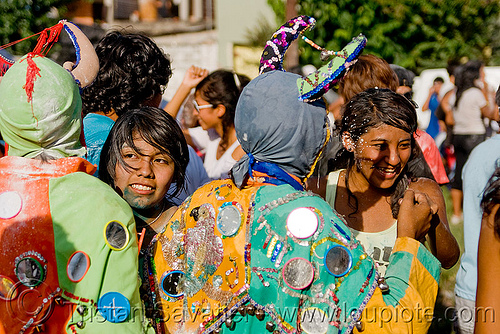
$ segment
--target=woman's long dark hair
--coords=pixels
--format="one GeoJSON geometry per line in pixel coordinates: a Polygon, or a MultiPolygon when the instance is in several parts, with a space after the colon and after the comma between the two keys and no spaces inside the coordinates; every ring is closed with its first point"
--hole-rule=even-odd
{"type": "Polygon", "coordinates": [[[455,76],[456,94],[455,107],[457,107],[463,93],[468,89],[472,87],[476,87],[474,81],[480,78],[480,70],[483,65],[483,63],[477,60],[472,60],[463,65],[460,70],[455,76]]]}
{"type": "Polygon", "coordinates": [[[195,91],[200,92],[202,98],[214,106],[214,107],[220,104],[226,108],[225,114],[222,118],[223,134],[221,141],[221,146],[225,149],[227,149],[227,129],[234,126],[235,109],[241,92],[250,80],[247,76],[238,74],[225,70],[218,70],[211,73],[198,84],[195,91]]]}
{"type": "MultiPolygon", "coordinates": [[[[497,162],[497,166],[493,174],[489,180],[484,192],[481,202],[481,207],[484,213],[488,215],[492,212],[494,206],[500,203],[500,167],[497,162]]],[[[500,209],[496,213],[494,220],[494,230],[497,236],[500,237],[500,209]]]]}
{"type": "Polygon", "coordinates": [[[114,188],[115,170],[117,162],[127,170],[133,169],[123,159],[121,152],[123,145],[126,144],[139,154],[141,153],[134,143],[133,138],[135,134],[139,134],[146,142],[171,158],[174,163],[174,170],[173,181],[177,185],[176,190],[171,197],[175,197],[184,187],[185,172],[189,159],[189,151],[183,133],[176,121],[166,112],[158,108],[144,106],[139,109],[130,110],[120,117],[113,126],[103,147],[101,154],[99,166],[99,178],[114,188]]]}
{"type": "MultiPolygon", "coordinates": [[[[388,89],[383,89],[371,88],[354,96],[343,108],[343,117],[341,122],[337,128],[337,134],[341,137],[344,132],[349,133],[354,142],[358,141],[360,137],[371,129],[384,124],[395,127],[404,131],[411,135],[411,144],[412,152],[409,161],[416,157],[418,153],[417,146],[413,134],[417,128],[417,117],[414,105],[406,97],[388,89]]],[[[358,208],[358,200],[349,188],[348,178],[349,172],[355,164],[354,153],[347,151],[343,146],[333,161],[331,170],[341,169],[343,168],[347,169],[346,178],[346,187],[349,197],[348,202],[350,207],[354,210],[353,214],[357,212],[358,208]]],[[[398,200],[402,197],[409,183],[413,177],[412,173],[408,171],[408,163],[402,171],[392,188],[391,203],[391,207],[394,218],[396,218],[399,210],[398,200]]]]}

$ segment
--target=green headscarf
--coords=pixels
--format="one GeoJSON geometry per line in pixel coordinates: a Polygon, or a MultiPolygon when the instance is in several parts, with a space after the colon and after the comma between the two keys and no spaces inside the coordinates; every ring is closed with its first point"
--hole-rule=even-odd
{"type": "MultiPolygon", "coordinates": [[[[72,156],[84,157],[86,151],[80,142],[81,124],[81,110],[82,104],[78,87],[72,75],[66,70],[51,60],[42,56],[35,56],[31,58],[39,71],[34,78],[31,103],[28,99],[27,89],[25,87],[27,80],[28,63],[32,61],[25,56],[13,65],[6,73],[0,83],[0,131],[5,141],[9,146],[8,155],[34,158],[42,154],[47,157],[54,158],[62,158],[72,156]]],[[[30,66],[31,71],[34,66],[30,66]]]]}

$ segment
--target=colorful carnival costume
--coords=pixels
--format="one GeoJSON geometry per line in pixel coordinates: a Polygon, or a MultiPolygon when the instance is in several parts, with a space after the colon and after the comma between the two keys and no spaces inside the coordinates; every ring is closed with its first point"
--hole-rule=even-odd
{"type": "Polygon", "coordinates": [[[143,313],[139,294],[137,240],[133,214],[127,203],[108,186],[92,176],[95,167],[81,157],[86,153],[80,142],[81,128],[81,103],[78,82],[82,88],[91,83],[98,69],[97,58],[90,43],[77,27],[70,23],[62,22],[44,32],[41,45],[45,48],[57,39],[57,35],[64,27],[76,44],[78,64],[65,64],[69,71],[41,55],[40,49],[20,59],[7,70],[0,84],[0,130],[9,147],[9,156],[0,159],[0,333],[143,333],[143,313]]]}
{"type": "Polygon", "coordinates": [[[408,238],[398,238],[385,279],[380,279],[375,265],[341,219],[321,198],[303,190],[301,181],[308,177],[329,135],[325,105],[318,98],[347,71],[367,42],[363,36],[358,36],[321,69],[306,78],[282,71],[281,62],[287,47],[302,31],[315,23],[311,17],[297,17],[280,28],[268,43],[261,61],[261,74],[243,89],[236,111],[235,124],[238,139],[247,154],[232,169],[233,179],[209,183],[197,191],[181,205],[164,231],[156,236],[151,245],[148,269],[152,295],[162,312],[157,317],[157,332],[176,333],[217,333],[221,331],[239,333],[348,333],[362,331],[369,333],[425,333],[429,326],[437,291],[440,263],[418,241],[408,238]],[[383,323],[379,320],[383,312],[383,323]]]}

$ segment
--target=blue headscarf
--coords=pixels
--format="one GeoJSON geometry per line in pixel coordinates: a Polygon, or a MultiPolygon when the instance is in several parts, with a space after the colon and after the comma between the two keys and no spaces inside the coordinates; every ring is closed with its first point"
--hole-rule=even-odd
{"type": "Polygon", "coordinates": [[[323,101],[305,102],[299,100],[299,91],[297,87],[297,80],[300,76],[292,73],[277,71],[271,71],[262,74],[253,80],[244,88],[237,104],[235,118],[235,126],[237,137],[243,149],[247,154],[233,166],[232,173],[235,184],[240,188],[246,178],[259,162],[270,163],[288,173],[298,177],[302,180],[306,178],[326,141],[328,134],[328,123],[327,112],[323,101]]]}

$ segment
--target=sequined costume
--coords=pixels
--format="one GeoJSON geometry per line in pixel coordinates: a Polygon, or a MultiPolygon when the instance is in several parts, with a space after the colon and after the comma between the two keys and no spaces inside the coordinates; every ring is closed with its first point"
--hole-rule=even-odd
{"type": "Polygon", "coordinates": [[[156,283],[157,304],[162,305],[167,328],[171,332],[211,332],[224,325],[227,320],[237,333],[263,333],[265,328],[285,333],[295,333],[298,328],[311,333],[337,333],[338,329],[348,334],[356,324],[365,308],[365,318],[374,320],[373,323],[362,320],[357,326],[364,326],[369,334],[382,330],[390,334],[399,327],[406,332],[425,332],[430,324],[428,318],[432,311],[436,295],[440,264],[426,249],[413,239],[403,238],[397,240],[386,277],[389,291],[386,295],[379,289],[374,264],[346,226],[323,200],[311,193],[296,191],[289,185],[248,187],[240,191],[231,181],[215,181],[198,190],[181,206],[164,232],[156,237],[154,263],[150,269],[151,277],[156,283]],[[304,208],[313,212],[317,219],[309,222],[314,233],[310,238],[298,239],[287,228],[287,217],[293,217],[293,209],[304,208]],[[338,246],[349,253],[347,264],[337,275],[347,270],[344,275],[334,276],[324,267],[329,251],[335,252],[338,246]],[[403,312],[404,321],[380,323],[381,311],[384,317],[396,317],[391,312],[403,312]],[[415,320],[420,315],[421,321],[407,321],[410,313],[415,320]],[[209,224],[210,228],[201,230],[200,224],[209,224]],[[203,219],[197,215],[199,211],[203,211],[203,219]],[[306,270],[308,263],[312,263],[312,269],[306,270]],[[260,319],[246,314],[257,314],[260,319]],[[349,310],[356,310],[352,316],[349,310]]]}
{"type": "Polygon", "coordinates": [[[16,61],[6,72],[0,83],[0,131],[9,147],[7,156],[0,159],[0,334],[45,332],[50,333],[144,333],[142,305],[139,294],[137,237],[133,215],[129,206],[114,190],[91,175],[96,168],[84,159],[85,149],[81,143],[81,99],[78,90],[90,84],[97,73],[98,63],[92,44],[76,26],[63,20],[55,26],[44,30],[34,51],[16,61]],[[65,69],[43,55],[43,50],[48,50],[64,27],[76,46],[78,64],[65,64],[65,69]]]}
{"type": "Polygon", "coordinates": [[[138,290],[137,269],[137,243],[134,219],[130,207],[109,187],[91,175],[95,167],[82,158],[64,158],[45,163],[32,159],[8,156],[0,159],[0,254],[0,277],[2,282],[0,297],[0,333],[30,333],[37,329],[50,333],[142,333],[141,317],[142,313],[138,290]],[[109,320],[115,320],[106,309],[97,310],[99,298],[108,292],[118,292],[129,301],[133,315],[126,321],[126,315],[117,309],[116,323],[106,321],[102,314],[109,320]],[[105,229],[110,221],[121,222],[115,232],[126,237],[122,246],[106,241],[105,229]]]}
{"type": "Polygon", "coordinates": [[[181,205],[164,230],[152,240],[148,268],[151,294],[157,307],[163,311],[156,317],[157,333],[217,333],[221,331],[239,333],[349,333],[363,330],[369,333],[424,333],[429,327],[437,291],[440,263],[418,241],[408,238],[397,239],[385,279],[380,279],[374,263],[343,222],[325,201],[309,192],[303,191],[302,183],[310,174],[329,136],[325,105],[317,98],[352,65],[366,42],[363,36],[357,37],[329,63],[307,78],[281,71],[282,52],[299,33],[314,23],[314,19],[302,16],[289,21],[276,32],[264,51],[261,63],[262,73],[243,89],[236,109],[235,130],[243,150],[247,153],[232,169],[232,180],[214,181],[199,189],[181,205]],[[417,311],[422,318],[423,309],[427,318],[417,321],[417,311]]]}

